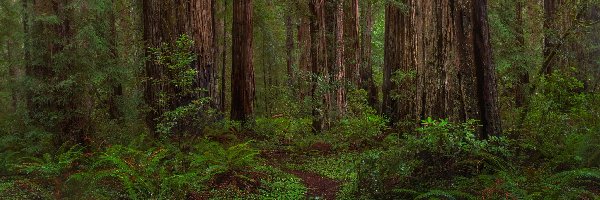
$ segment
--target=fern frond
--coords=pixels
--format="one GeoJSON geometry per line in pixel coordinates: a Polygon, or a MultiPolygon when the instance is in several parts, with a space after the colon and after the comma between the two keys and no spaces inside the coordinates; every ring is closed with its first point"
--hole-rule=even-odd
{"type": "Polygon", "coordinates": [[[470,194],[458,191],[450,190],[452,191],[438,190],[432,190],[428,192],[415,197],[415,200],[422,199],[442,198],[450,200],[461,199],[476,199],[476,197],[470,194]]]}

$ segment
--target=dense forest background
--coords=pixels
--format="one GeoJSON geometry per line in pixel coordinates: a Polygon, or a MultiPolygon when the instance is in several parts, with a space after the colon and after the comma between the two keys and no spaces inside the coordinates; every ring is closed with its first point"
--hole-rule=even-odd
{"type": "Polygon", "coordinates": [[[439,1],[399,0],[0,0],[0,199],[600,199],[600,4],[599,0],[443,0],[439,1]]]}

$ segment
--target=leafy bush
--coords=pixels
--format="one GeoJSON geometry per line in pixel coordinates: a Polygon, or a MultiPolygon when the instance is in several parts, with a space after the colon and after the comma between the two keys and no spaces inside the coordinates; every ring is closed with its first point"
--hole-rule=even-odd
{"type": "Polygon", "coordinates": [[[297,118],[295,119],[283,117],[277,118],[257,118],[255,123],[252,129],[259,135],[264,137],[268,139],[278,139],[291,140],[295,137],[309,134],[311,129],[311,119],[307,118],[297,118]]]}
{"type": "Polygon", "coordinates": [[[334,135],[338,138],[335,139],[335,145],[339,145],[344,144],[352,149],[361,149],[372,146],[376,145],[377,140],[379,136],[381,136],[382,132],[387,126],[387,119],[375,114],[367,114],[357,117],[352,117],[341,119],[339,123],[327,132],[334,135]]]}
{"type": "Polygon", "coordinates": [[[547,168],[560,168],[557,170],[566,170],[584,165],[588,167],[594,167],[594,163],[598,163],[600,158],[596,151],[589,151],[598,147],[600,125],[596,122],[600,113],[600,95],[596,94],[583,93],[583,83],[576,78],[557,72],[541,80],[539,90],[531,99],[531,107],[525,118],[523,131],[511,137],[519,139],[520,148],[530,157],[537,160],[546,160],[550,162],[544,162],[547,168]]]}
{"type": "MultiPolygon", "coordinates": [[[[502,137],[492,137],[487,140],[478,140],[476,136],[477,121],[470,121],[459,124],[450,123],[445,120],[434,120],[430,118],[422,121],[422,127],[417,129],[416,134],[405,134],[399,145],[383,151],[373,151],[365,153],[358,167],[358,182],[363,194],[378,198],[391,195],[399,191],[415,191],[413,198],[419,195],[425,195],[433,188],[443,188],[449,185],[454,177],[472,177],[479,174],[511,169],[511,165],[507,165],[507,158],[513,155],[509,139],[502,137]]],[[[442,194],[438,192],[433,192],[429,195],[442,194]]]]}
{"type": "Polygon", "coordinates": [[[156,119],[157,123],[156,131],[164,136],[173,136],[172,134],[177,133],[180,139],[187,134],[192,135],[197,135],[207,126],[221,118],[220,114],[209,106],[211,102],[210,98],[198,95],[206,93],[205,89],[198,89],[197,82],[198,70],[189,66],[196,60],[196,54],[192,51],[194,42],[190,36],[182,35],[172,44],[164,44],[159,47],[149,49],[152,53],[152,61],[157,65],[163,68],[165,75],[157,79],[151,79],[147,81],[165,91],[159,91],[157,102],[151,102],[159,107],[152,112],[163,113],[156,119]]]}

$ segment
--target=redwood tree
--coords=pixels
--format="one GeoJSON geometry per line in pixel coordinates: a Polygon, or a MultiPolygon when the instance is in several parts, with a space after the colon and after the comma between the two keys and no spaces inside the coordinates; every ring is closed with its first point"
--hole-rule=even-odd
{"type": "Polygon", "coordinates": [[[371,1],[366,1],[362,10],[361,19],[362,28],[361,29],[361,54],[360,70],[361,82],[361,88],[368,92],[368,102],[370,106],[378,110],[379,110],[379,106],[378,89],[374,81],[373,74],[372,49],[373,27],[374,23],[373,2],[371,1]]]}
{"type": "Polygon", "coordinates": [[[403,12],[396,4],[389,4],[386,13],[386,38],[384,96],[384,111],[394,119],[415,121],[429,117],[442,118],[447,118],[451,121],[463,122],[469,119],[476,119],[482,122],[481,138],[500,134],[500,120],[498,111],[495,68],[492,61],[492,55],[487,18],[487,1],[483,0],[475,1],[462,0],[458,1],[444,0],[440,2],[410,0],[405,2],[408,10],[403,12]]]}
{"type": "Polygon", "coordinates": [[[231,113],[231,119],[235,120],[244,121],[248,120],[252,115],[254,110],[253,106],[253,102],[255,95],[254,70],[253,65],[253,20],[252,0],[237,0],[233,2],[233,24],[232,35],[233,39],[232,50],[232,75],[231,88],[232,92],[231,113]]]}
{"type": "MultiPolygon", "coordinates": [[[[213,41],[213,9],[211,0],[192,0],[188,3],[184,4],[173,1],[153,0],[143,0],[142,7],[144,35],[144,39],[148,48],[155,48],[165,44],[171,44],[183,34],[189,35],[194,41],[193,52],[198,55],[191,67],[197,70],[198,74],[195,80],[196,87],[202,90],[197,97],[209,97],[211,106],[216,107],[216,103],[218,99],[216,75],[216,67],[214,64],[213,41]]],[[[156,124],[155,120],[159,117],[166,111],[189,103],[193,97],[173,100],[164,105],[159,104],[159,94],[174,95],[179,89],[175,86],[171,84],[154,84],[154,80],[167,79],[172,79],[163,67],[155,63],[153,59],[149,59],[146,63],[145,69],[148,80],[146,84],[145,99],[150,108],[150,112],[147,117],[147,123],[153,130],[156,124]]],[[[151,57],[152,53],[148,51],[146,56],[151,57]]]]}
{"type": "Polygon", "coordinates": [[[310,0],[309,4],[309,8],[311,12],[310,21],[310,27],[311,49],[310,53],[311,57],[311,88],[310,92],[314,106],[312,110],[313,120],[313,131],[320,132],[324,127],[324,120],[326,116],[325,111],[321,105],[324,99],[318,91],[318,78],[324,75],[324,70],[327,69],[327,53],[325,13],[325,0],[310,0]]]}
{"type": "Polygon", "coordinates": [[[344,55],[345,64],[347,72],[347,80],[355,86],[359,86],[360,82],[360,50],[359,27],[359,4],[358,0],[344,0],[345,17],[344,20],[344,38],[345,42],[344,55]]]}

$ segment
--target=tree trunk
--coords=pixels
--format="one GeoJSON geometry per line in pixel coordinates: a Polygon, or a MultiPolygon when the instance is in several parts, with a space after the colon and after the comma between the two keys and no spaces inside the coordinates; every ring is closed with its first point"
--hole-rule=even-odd
{"type": "MultiPolygon", "coordinates": [[[[117,76],[113,74],[109,79],[111,86],[111,92],[108,98],[108,113],[110,119],[121,119],[122,115],[119,104],[119,100],[123,94],[123,90],[122,85],[119,81],[117,76]]],[[[111,10],[109,18],[110,27],[109,32],[110,32],[109,45],[109,54],[111,58],[112,62],[116,67],[119,61],[118,42],[117,25],[116,18],[118,13],[116,8],[117,6],[114,0],[111,0],[111,10]]]]}
{"type": "Polygon", "coordinates": [[[362,28],[361,52],[362,60],[360,63],[361,69],[361,89],[362,89],[368,92],[368,102],[371,107],[379,110],[378,88],[375,83],[373,78],[372,53],[372,47],[373,19],[373,3],[369,1],[365,3],[364,10],[363,14],[361,15],[363,27],[362,28]]]}
{"type": "Polygon", "coordinates": [[[222,9],[219,9],[222,11],[221,15],[218,20],[219,20],[219,24],[222,24],[222,42],[221,47],[222,51],[221,58],[222,59],[221,66],[221,77],[220,98],[219,96],[220,102],[220,111],[223,113],[227,112],[226,111],[227,100],[226,99],[226,82],[227,78],[226,74],[227,64],[227,43],[229,36],[228,38],[229,35],[226,29],[227,29],[227,25],[225,21],[225,15],[227,8],[227,1],[222,1],[222,9]]]}
{"type": "Polygon", "coordinates": [[[314,106],[312,111],[313,119],[313,131],[317,133],[322,131],[324,124],[325,113],[323,107],[323,98],[321,92],[318,91],[319,83],[318,84],[319,77],[323,77],[324,73],[324,69],[327,69],[327,56],[326,35],[325,12],[325,4],[324,0],[310,0],[309,5],[312,14],[310,17],[310,27],[311,49],[311,90],[310,92],[314,106]]]}
{"type": "MultiPolygon", "coordinates": [[[[144,32],[144,37],[147,47],[158,47],[164,44],[171,44],[183,34],[189,35],[194,41],[193,51],[197,54],[197,59],[192,63],[192,67],[198,71],[196,79],[196,86],[203,89],[198,97],[210,97],[210,106],[215,107],[215,103],[218,99],[217,92],[216,72],[214,64],[213,39],[213,20],[211,0],[193,0],[186,4],[181,4],[173,1],[151,0],[143,0],[142,5],[144,32]]],[[[170,84],[164,84],[158,85],[153,83],[153,80],[171,79],[167,73],[150,58],[146,63],[146,75],[149,79],[146,84],[145,99],[151,110],[147,117],[146,121],[151,130],[155,129],[157,119],[166,111],[189,103],[191,99],[179,99],[167,103],[166,107],[158,104],[159,94],[164,93],[172,96],[177,93],[177,88],[170,84]]],[[[147,51],[146,56],[151,57],[152,53],[147,51]]]]}
{"type": "Polygon", "coordinates": [[[384,114],[391,118],[392,122],[395,122],[399,120],[398,111],[398,100],[396,97],[398,93],[398,86],[392,78],[393,74],[400,69],[402,59],[403,37],[402,32],[404,28],[403,21],[403,14],[400,8],[390,3],[387,4],[385,14],[385,37],[384,70],[384,80],[382,88],[383,92],[383,99],[382,110],[384,114]]]}
{"type": "Polygon", "coordinates": [[[339,0],[337,3],[335,14],[336,13],[335,20],[336,18],[335,35],[335,53],[334,51],[335,58],[335,62],[334,79],[337,86],[335,93],[337,109],[338,113],[338,118],[344,117],[346,110],[347,106],[346,95],[346,89],[345,85],[346,81],[346,66],[344,62],[344,6],[343,1],[339,0]]]}
{"type": "Polygon", "coordinates": [[[550,61],[555,59],[553,55],[557,49],[555,48],[558,46],[556,45],[558,32],[556,24],[558,24],[557,19],[557,9],[561,0],[544,0],[544,29],[545,35],[544,40],[543,53],[545,61],[544,62],[549,64],[544,64],[542,71],[544,75],[548,75],[552,74],[554,62],[550,61]]]}
{"type": "Polygon", "coordinates": [[[245,122],[247,120],[254,114],[253,102],[255,95],[255,90],[253,60],[253,15],[252,0],[237,0],[233,2],[233,34],[232,57],[233,61],[232,66],[232,92],[231,119],[245,122]]]}
{"type": "Polygon", "coordinates": [[[471,1],[462,0],[458,1],[444,0],[436,3],[426,1],[410,0],[406,2],[409,11],[405,13],[390,3],[386,12],[386,38],[384,96],[384,110],[393,120],[420,120],[428,117],[445,118],[457,122],[463,122],[469,119],[476,119],[481,121],[483,125],[481,132],[481,138],[500,134],[500,121],[498,112],[495,69],[492,63],[492,56],[487,19],[487,0],[471,1]]]}
{"type": "Polygon", "coordinates": [[[287,70],[288,86],[292,88],[294,84],[295,86],[295,78],[293,68],[293,58],[294,46],[294,42],[293,33],[294,35],[293,24],[291,14],[287,13],[289,14],[286,14],[285,24],[286,30],[286,58],[287,70]]]}
{"type": "Polygon", "coordinates": [[[6,58],[8,62],[9,68],[10,82],[11,88],[11,109],[12,113],[16,113],[21,105],[21,103],[23,100],[20,89],[19,89],[18,85],[23,77],[24,74],[22,68],[15,61],[17,57],[16,56],[14,51],[19,48],[12,39],[8,39],[6,43],[6,58]]]}
{"type": "Polygon", "coordinates": [[[311,71],[311,47],[312,43],[311,39],[310,20],[308,16],[302,16],[299,23],[298,28],[298,41],[299,57],[298,64],[301,77],[298,77],[298,91],[298,98],[302,101],[308,94],[310,90],[306,83],[310,82],[309,78],[307,78],[306,74],[311,71]]]}
{"type": "Polygon", "coordinates": [[[473,30],[474,38],[474,52],[475,64],[477,68],[478,90],[478,94],[481,114],[480,118],[484,131],[482,134],[482,138],[487,138],[490,136],[498,136],[502,133],[500,114],[499,114],[496,70],[493,62],[490,33],[487,14],[488,12],[487,7],[488,5],[487,0],[479,0],[473,2],[474,22],[473,30]]]}
{"type": "MultiPolygon", "coordinates": [[[[520,68],[514,69],[517,71],[518,81],[516,85],[514,90],[515,94],[515,107],[519,108],[523,107],[526,101],[526,89],[525,85],[529,83],[529,74],[527,70],[522,67],[518,67],[520,68]]],[[[516,38],[518,47],[520,50],[519,52],[524,54],[525,52],[524,50],[526,45],[525,41],[524,32],[524,24],[525,26],[523,15],[523,0],[517,0],[515,9],[516,13],[516,38]]]]}
{"type": "Polygon", "coordinates": [[[347,70],[347,74],[346,76],[350,83],[351,83],[355,86],[360,86],[360,50],[359,27],[359,9],[358,0],[344,0],[345,7],[344,34],[345,46],[344,51],[345,65],[347,70]]]}
{"type": "Polygon", "coordinates": [[[212,72],[214,79],[215,89],[213,97],[215,104],[215,108],[216,108],[222,111],[224,108],[225,101],[223,97],[224,85],[222,83],[225,78],[222,71],[225,67],[225,59],[223,59],[225,52],[225,45],[223,44],[225,40],[225,21],[223,16],[224,14],[225,8],[223,4],[226,1],[211,0],[212,8],[212,16],[213,46],[214,54],[212,58],[214,59],[214,70],[216,70],[212,72]],[[221,74],[219,77],[217,70],[221,69],[221,74]],[[221,84],[218,83],[220,79],[221,84]]]}

